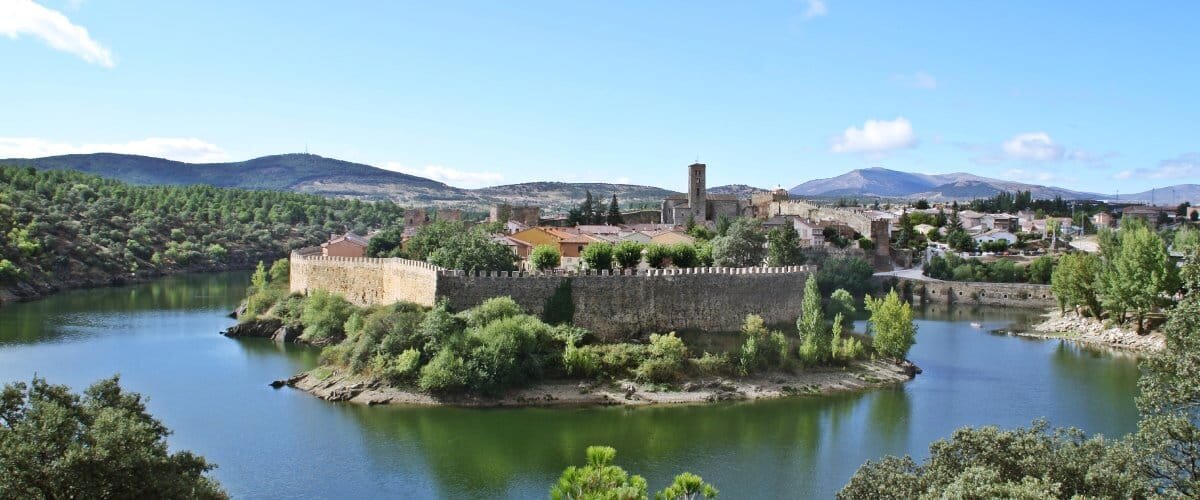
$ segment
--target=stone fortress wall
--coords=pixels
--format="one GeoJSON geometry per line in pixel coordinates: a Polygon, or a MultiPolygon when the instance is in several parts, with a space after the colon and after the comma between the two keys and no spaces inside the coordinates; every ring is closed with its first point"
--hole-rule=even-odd
{"type": "Polygon", "coordinates": [[[654,270],[624,273],[620,272],[542,274],[497,272],[469,273],[444,269],[422,262],[399,259],[347,258],[308,256],[292,253],[290,270],[290,291],[302,293],[323,289],[339,294],[357,305],[385,304],[405,300],[428,307],[445,298],[453,310],[463,310],[493,297],[508,296],[534,315],[541,315],[549,299],[561,288],[568,289],[574,308],[573,324],[589,330],[604,340],[616,340],[639,334],[682,330],[737,331],[748,314],[760,314],[769,325],[795,322],[801,309],[804,285],[811,269],[801,266],[766,268],[706,268],[654,270]]]}
{"type": "MultiPolygon", "coordinates": [[[[895,280],[895,287],[899,291],[911,292],[911,297],[907,297],[916,305],[929,303],[936,304],[985,305],[1008,307],[1035,308],[1053,307],[1059,305],[1049,285],[1015,283],[960,282],[906,279],[895,280]]],[[[880,289],[891,285],[891,278],[876,278],[880,289]]]]}

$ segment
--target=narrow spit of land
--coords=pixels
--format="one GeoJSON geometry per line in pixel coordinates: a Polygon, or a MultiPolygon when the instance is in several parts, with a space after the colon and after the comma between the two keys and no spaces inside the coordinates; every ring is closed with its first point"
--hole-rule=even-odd
{"type": "Polygon", "coordinates": [[[858,391],[900,384],[912,379],[920,370],[910,363],[896,364],[885,360],[855,361],[844,368],[832,368],[734,378],[713,377],[697,379],[673,386],[639,383],[627,380],[612,382],[569,380],[545,381],[529,387],[510,391],[498,397],[470,395],[438,396],[401,388],[390,387],[379,381],[337,370],[321,367],[272,384],[277,387],[288,386],[302,390],[324,400],[367,404],[449,405],[471,407],[579,406],[625,405],[632,406],[671,404],[697,404],[722,401],[754,400],[858,391]]]}
{"type": "Polygon", "coordinates": [[[1044,316],[1044,320],[1030,327],[1030,331],[1017,333],[1018,335],[1037,338],[1057,338],[1092,345],[1143,353],[1150,353],[1162,350],[1165,346],[1165,339],[1161,332],[1156,331],[1146,334],[1139,334],[1132,329],[1109,324],[1100,319],[1080,316],[1074,313],[1064,313],[1052,308],[1044,316]]]}

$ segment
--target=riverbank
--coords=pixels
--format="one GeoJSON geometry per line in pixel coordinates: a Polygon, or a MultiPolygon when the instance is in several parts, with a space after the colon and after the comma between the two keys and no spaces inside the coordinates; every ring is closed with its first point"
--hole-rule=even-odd
{"type": "Polygon", "coordinates": [[[1058,309],[1051,309],[1044,316],[1044,320],[1031,326],[1031,331],[1016,333],[1021,336],[1037,338],[1054,338],[1074,341],[1080,343],[1138,352],[1154,352],[1165,348],[1165,340],[1161,332],[1152,331],[1150,334],[1140,335],[1132,329],[1108,325],[1103,320],[1087,317],[1083,317],[1073,313],[1062,314],[1058,309]]]}
{"type": "Polygon", "coordinates": [[[911,380],[920,370],[909,362],[902,365],[881,361],[856,361],[846,367],[803,371],[792,374],[782,372],[742,378],[707,378],[690,381],[674,386],[638,383],[628,380],[605,382],[590,380],[560,380],[543,382],[527,388],[510,391],[499,397],[487,397],[471,395],[437,396],[409,389],[390,387],[380,381],[325,367],[320,367],[271,384],[275,387],[293,387],[325,400],[369,405],[388,404],[435,406],[439,405],[471,407],[632,406],[692,404],[726,401],[771,399],[805,395],[820,395],[856,391],[895,385],[911,380]]]}

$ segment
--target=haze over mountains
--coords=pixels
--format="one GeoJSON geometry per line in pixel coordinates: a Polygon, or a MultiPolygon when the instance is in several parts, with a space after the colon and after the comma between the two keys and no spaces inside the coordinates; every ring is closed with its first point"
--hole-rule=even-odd
{"type": "MultiPolygon", "coordinates": [[[[578,203],[589,190],[594,196],[606,198],[615,193],[624,206],[656,206],[664,196],[677,192],[652,186],[599,183],[532,182],[473,189],[463,189],[426,178],[311,154],[288,154],[267,156],[239,162],[194,164],[143,156],[109,153],[93,153],[26,159],[0,159],[0,164],[34,167],[40,169],[71,169],[137,184],[208,184],[221,187],[280,190],[335,196],[390,200],[405,206],[448,206],[479,209],[496,202],[539,205],[551,210],[561,210],[578,203]]],[[[1097,194],[989,178],[966,173],[939,174],[935,175],[903,172],[880,168],[854,170],[832,178],[810,180],[790,189],[792,196],[822,198],[924,198],[932,201],[989,197],[1003,191],[1030,190],[1035,198],[1093,199],[1117,199],[1116,194],[1097,194]]],[[[1160,188],[1153,192],[1121,194],[1119,200],[1173,204],[1185,201],[1200,202],[1200,184],[1183,184],[1160,188]]],[[[747,196],[762,189],[744,185],[710,187],[709,192],[747,196]]]]}

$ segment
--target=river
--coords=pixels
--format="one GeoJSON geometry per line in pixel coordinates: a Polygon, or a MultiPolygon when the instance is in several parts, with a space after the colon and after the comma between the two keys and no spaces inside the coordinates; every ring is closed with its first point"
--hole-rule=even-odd
{"type": "Polygon", "coordinates": [[[1060,340],[1034,340],[992,332],[1031,320],[1031,312],[1012,309],[921,310],[917,343],[910,356],[925,372],[903,386],[860,393],[759,402],[658,408],[482,409],[359,406],[324,402],[294,389],[272,389],[266,384],[316,365],[317,352],[310,348],[277,345],[265,340],[232,340],[217,333],[234,322],[225,316],[241,299],[249,277],[245,272],[179,276],[127,287],[67,292],[38,301],[0,306],[0,382],[27,381],[35,374],[79,390],[98,379],[120,373],[123,387],[149,396],[148,409],[172,430],[171,448],[193,450],[219,465],[214,475],[235,498],[390,498],[542,498],[565,466],[582,462],[586,445],[603,444],[618,448],[617,464],[646,477],[652,490],[662,489],[678,471],[693,471],[718,487],[726,498],[829,498],[863,462],[890,453],[925,457],[929,443],[964,425],[1022,426],[1043,415],[1054,425],[1069,425],[1115,437],[1135,430],[1136,360],[1126,355],[1084,348],[1060,340]]]}

